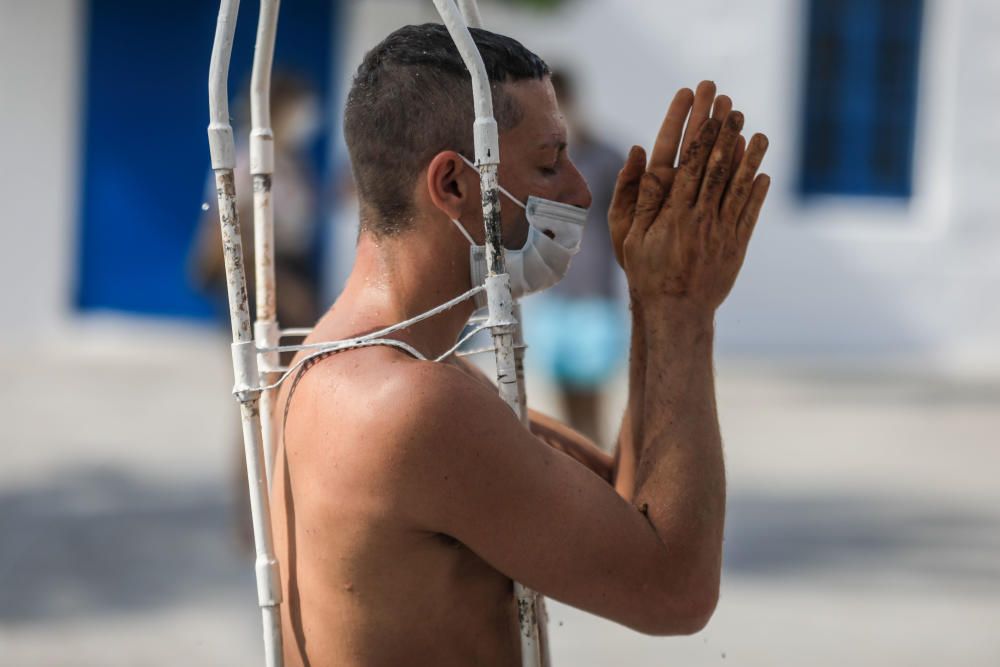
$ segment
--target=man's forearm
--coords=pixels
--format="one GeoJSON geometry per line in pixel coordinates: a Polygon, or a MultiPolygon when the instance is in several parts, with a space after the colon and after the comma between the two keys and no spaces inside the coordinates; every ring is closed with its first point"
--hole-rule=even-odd
{"type": "Polygon", "coordinates": [[[615,456],[613,483],[617,492],[626,499],[631,500],[634,494],[636,465],[640,457],[643,438],[643,412],[646,359],[645,323],[640,303],[633,300],[631,307],[631,340],[629,362],[628,389],[628,401],[620,429],[615,456]]]}
{"type": "Polygon", "coordinates": [[[555,419],[534,410],[529,410],[530,429],[533,434],[548,445],[570,456],[590,469],[607,482],[612,483],[613,462],[612,458],[591,441],[587,437],[555,419]]]}
{"type": "Polygon", "coordinates": [[[691,577],[691,584],[702,588],[717,584],[721,563],[721,553],[725,507],[725,474],[716,406],[712,360],[714,329],[711,313],[686,312],[675,302],[655,311],[647,306],[645,328],[647,361],[643,411],[642,444],[636,469],[634,504],[643,511],[658,534],[678,558],[678,565],[691,577]]]}

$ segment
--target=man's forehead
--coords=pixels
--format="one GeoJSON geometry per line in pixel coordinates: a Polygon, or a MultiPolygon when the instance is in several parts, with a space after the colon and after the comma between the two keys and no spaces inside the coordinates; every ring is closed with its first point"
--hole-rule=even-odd
{"type": "Polygon", "coordinates": [[[566,124],[549,80],[546,78],[541,80],[520,81],[509,85],[508,92],[516,101],[522,114],[521,122],[506,132],[508,138],[529,149],[550,150],[565,149],[567,137],[566,124]]]}

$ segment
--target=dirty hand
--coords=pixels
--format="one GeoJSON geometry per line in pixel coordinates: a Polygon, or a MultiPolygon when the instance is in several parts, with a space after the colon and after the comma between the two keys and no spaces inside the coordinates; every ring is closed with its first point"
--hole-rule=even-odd
{"type": "Polygon", "coordinates": [[[747,147],[741,135],[743,114],[731,111],[732,104],[727,96],[715,97],[715,86],[710,82],[701,82],[696,95],[684,88],[673,99],[657,138],[648,167],[643,149],[634,146],[619,177],[609,214],[609,225],[616,257],[625,270],[632,298],[643,300],[664,297],[682,300],[713,312],[725,299],[744,260],[747,244],[769,187],[769,176],[756,174],[767,148],[767,138],[757,133],[747,147]],[[674,166],[679,149],[683,156],[678,166],[674,166]]]}

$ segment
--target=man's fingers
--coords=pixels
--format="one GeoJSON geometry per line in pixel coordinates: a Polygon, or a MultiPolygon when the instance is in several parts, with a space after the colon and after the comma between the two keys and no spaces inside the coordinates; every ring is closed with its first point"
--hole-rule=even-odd
{"type": "Polygon", "coordinates": [[[662,183],[656,175],[648,171],[642,176],[639,187],[639,193],[635,209],[634,221],[629,234],[634,234],[641,239],[656,217],[662,207],[665,191],[662,183]]]}
{"type": "Polygon", "coordinates": [[[713,81],[702,81],[698,86],[695,92],[693,104],[681,148],[681,157],[685,156],[696,139],[705,121],[709,116],[715,97],[716,87],[713,81]]]}
{"type": "Polygon", "coordinates": [[[737,239],[741,252],[745,250],[758,219],[760,211],[769,189],[770,177],[762,173],[754,180],[749,198],[740,216],[736,232],[737,239]]]}
{"type": "Polygon", "coordinates": [[[712,110],[711,117],[722,122],[732,109],[732,99],[725,95],[719,95],[714,102],[712,110]]]}
{"type": "Polygon", "coordinates": [[[650,160],[648,170],[653,173],[665,184],[669,179],[675,165],[686,119],[694,101],[695,94],[688,88],[683,88],[677,92],[669,106],[655,141],[650,160]]]}
{"type": "Polygon", "coordinates": [[[696,139],[694,139],[683,156],[671,188],[669,201],[671,206],[692,206],[696,198],[708,157],[714,145],[720,129],[720,122],[714,119],[707,119],[702,125],[696,139]]]}
{"type": "Polygon", "coordinates": [[[731,169],[731,173],[735,173],[745,152],[747,142],[744,136],[740,135],[738,138],[737,144],[734,151],[731,169]]]}
{"type": "Polygon", "coordinates": [[[609,215],[623,215],[630,219],[633,211],[638,193],[639,180],[644,172],[646,162],[644,148],[636,145],[631,148],[624,164],[618,175],[609,210],[609,215]]]}
{"type": "Polygon", "coordinates": [[[633,146],[630,151],[623,167],[618,176],[608,214],[609,230],[616,256],[620,264],[624,267],[624,259],[622,255],[622,245],[632,223],[639,191],[640,179],[645,170],[646,158],[644,149],[639,146],[633,146]]]}
{"type": "Polygon", "coordinates": [[[699,205],[705,206],[709,210],[717,210],[731,173],[732,157],[744,123],[744,116],[738,111],[732,111],[726,117],[722,128],[711,152],[699,196],[699,205]]]}
{"type": "MultiPolygon", "coordinates": [[[[736,146],[734,150],[732,163],[730,173],[735,175],[746,151],[746,138],[741,134],[738,138],[736,146]]],[[[724,191],[723,198],[723,207],[732,187],[733,178],[731,178],[724,191]]]]}
{"type": "Polygon", "coordinates": [[[736,221],[743,210],[750,195],[755,176],[760,166],[768,147],[768,141],[765,135],[758,133],[753,135],[747,147],[744,155],[733,177],[730,182],[722,202],[721,214],[723,221],[736,221]]]}

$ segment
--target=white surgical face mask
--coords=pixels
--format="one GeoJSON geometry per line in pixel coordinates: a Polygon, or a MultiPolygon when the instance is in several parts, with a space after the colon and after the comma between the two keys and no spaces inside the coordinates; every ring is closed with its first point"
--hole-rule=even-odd
{"type": "MultiPolygon", "coordinates": [[[[516,250],[504,249],[506,270],[509,275],[512,293],[515,298],[549,288],[559,282],[567,273],[572,257],[579,251],[588,209],[529,195],[526,205],[500,186],[500,191],[513,202],[525,210],[529,228],[528,236],[523,247],[516,250]],[[551,239],[545,232],[553,234],[551,239]]],[[[487,274],[486,247],[476,243],[457,219],[451,220],[470,243],[470,265],[472,286],[483,285],[487,274]]],[[[466,163],[476,169],[472,162],[463,157],[466,163]]],[[[481,299],[477,297],[477,305],[482,307],[481,299]]]]}

